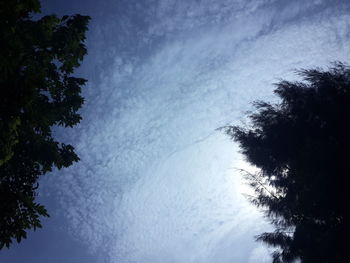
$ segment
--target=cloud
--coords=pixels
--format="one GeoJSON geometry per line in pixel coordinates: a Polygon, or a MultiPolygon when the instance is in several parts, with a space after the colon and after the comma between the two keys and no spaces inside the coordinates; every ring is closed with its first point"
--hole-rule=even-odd
{"type": "Polygon", "coordinates": [[[271,259],[269,251],[266,248],[262,246],[257,246],[252,252],[249,258],[249,263],[266,263],[271,262],[271,259]]]}
{"type": "Polygon", "coordinates": [[[237,147],[215,129],[228,123],[244,120],[242,113],[250,108],[251,100],[271,98],[272,84],[280,77],[290,77],[294,68],[325,65],[331,60],[345,60],[349,58],[349,25],[348,4],[329,5],[326,1],[310,1],[306,7],[302,1],[215,1],[173,1],[153,2],[148,8],[132,1],[124,7],[126,14],[106,25],[94,25],[90,38],[90,56],[83,68],[91,80],[84,92],[87,102],[82,112],[84,120],[78,128],[58,135],[76,146],[82,160],[73,167],[65,170],[62,175],[47,176],[43,182],[60,204],[69,223],[67,227],[72,234],[87,244],[94,253],[102,254],[107,262],[223,262],[256,262],[266,251],[254,242],[253,236],[269,228],[259,212],[241,196],[240,176],[231,168],[241,161],[237,147]]]}

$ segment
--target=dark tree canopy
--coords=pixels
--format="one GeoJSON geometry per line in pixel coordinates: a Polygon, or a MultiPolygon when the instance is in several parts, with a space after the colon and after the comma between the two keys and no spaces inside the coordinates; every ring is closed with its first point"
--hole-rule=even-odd
{"type": "Polygon", "coordinates": [[[0,247],[9,246],[14,238],[19,242],[26,237],[26,230],[41,227],[39,217],[48,215],[44,207],[35,201],[39,177],[52,170],[53,166],[59,168],[70,166],[79,159],[72,146],[57,141],[52,136],[51,128],[57,126],[72,127],[80,121],[81,117],[77,112],[83,103],[83,99],[80,94],[82,86],[87,80],[71,76],[74,70],[78,66],[87,52],[84,43],[89,17],[79,15],[58,17],[54,15],[45,16],[38,20],[32,19],[32,13],[40,13],[40,4],[38,0],[18,0],[10,1],[0,0],[0,31],[1,35],[0,58],[0,200],[0,247]]]}
{"type": "Polygon", "coordinates": [[[275,227],[275,231],[271,233],[262,233],[257,239],[277,249],[273,254],[273,262],[292,262],[296,259],[306,263],[311,262],[347,262],[346,251],[345,215],[348,210],[347,192],[350,186],[345,182],[349,176],[349,166],[347,162],[349,158],[350,140],[349,125],[350,117],[350,67],[337,61],[327,71],[319,68],[297,71],[298,75],[303,79],[299,82],[282,81],[276,84],[275,94],[280,98],[280,102],[275,104],[263,102],[255,102],[256,111],[249,115],[250,123],[247,127],[231,126],[225,130],[240,146],[242,153],[250,163],[261,169],[259,173],[246,175],[256,194],[251,200],[256,205],[263,208],[267,216],[275,227]]]}

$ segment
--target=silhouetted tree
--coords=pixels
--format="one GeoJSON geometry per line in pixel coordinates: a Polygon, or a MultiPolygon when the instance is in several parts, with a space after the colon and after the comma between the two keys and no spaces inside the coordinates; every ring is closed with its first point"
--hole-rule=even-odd
{"type": "Polygon", "coordinates": [[[38,0],[18,0],[8,1],[0,0],[0,31],[1,35],[0,58],[0,200],[0,247],[9,246],[14,238],[19,242],[26,237],[26,230],[41,227],[39,216],[48,216],[47,212],[43,206],[35,202],[36,192],[39,177],[48,172],[54,167],[60,168],[69,166],[79,160],[72,146],[57,141],[52,136],[51,130],[53,126],[72,127],[80,121],[81,117],[77,112],[83,102],[80,92],[86,80],[71,76],[75,68],[79,66],[86,52],[84,43],[89,17],[78,15],[59,18],[54,15],[45,16],[37,20],[32,19],[32,13],[40,13],[40,4],[38,0]]]}
{"type": "Polygon", "coordinates": [[[346,179],[349,175],[349,165],[350,135],[349,131],[350,111],[350,67],[337,61],[327,71],[319,68],[297,71],[302,80],[298,82],[280,81],[274,91],[281,100],[277,103],[255,102],[256,110],[249,115],[250,122],[246,127],[232,126],[226,127],[226,131],[240,146],[242,153],[251,164],[259,168],[259,172],[255,174],[245,174],[255,191],[255,196],[250,197],[251,201],[257,206],[262,208],[275,227],[275,231],[271,233],[264,233],[256,238],[277,249],[273,254],[273,262],[293,262],[299,260],[306,263],[311,262],[347,262],[346,250],[348,235],[345,231],[345,215],[348,210],[348,196],[349,186],[346,179]]]}

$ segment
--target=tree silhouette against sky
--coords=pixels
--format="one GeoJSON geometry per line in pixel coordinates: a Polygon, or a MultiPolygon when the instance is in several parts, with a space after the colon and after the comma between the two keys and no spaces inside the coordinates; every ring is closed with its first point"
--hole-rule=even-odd
{"type": "Polygon", "coordinates": [[[266,217],[270,220],[275,227],[274,232],[261,234],[257,239],[277,249],[273,252],[273,262],[293,262],[298,259],[302,262],[348,262],[346,255],[345,215],[348,209],[348,192],[349,163],[350,135],[349,131],[350,111],[350,67],[337,61],[327,70],[319,68],[296,71],[302,80],[297,82],[281,81],[276,84],[275,94],[280,98],[279,103],[255,102],[255,111],[248,116],[250,123],[246,126],[232,126],[226,127],[227,134],[239,144],[242,153],[249,163],[259,168],[259,172],[245,175],[255,192],[255,196],[249,197],[253,204],[264,209],[266,217]]]}
{"type": "Polygon", "coordinates": [[[55,167],[59,169],[70,166],[80,158],[75,154],[73,146],[58,142],[52,135],[51,129],[55,126],[73,127],[82,119],[78,112],[83,102],[81,95],[81,87],[87,80],[71,76],[75,68],[79,66],[87,51],[84,44],[89,17],[79,15],[58,17],[54,15],[45,16],[37,20],[32,19],[32,13],[40,13],[40,3],[36,0],[5,1],[0,0],[0,30],[2,40],[0,50],[0,83],[1,87],[0,104],[0,248],[10,245],[14,238],[19,242],[26,237],[26,230],[41,227],[40,216],[48,216],[46,209],[35,201],[39,177],[50,171],[55,167]]]}

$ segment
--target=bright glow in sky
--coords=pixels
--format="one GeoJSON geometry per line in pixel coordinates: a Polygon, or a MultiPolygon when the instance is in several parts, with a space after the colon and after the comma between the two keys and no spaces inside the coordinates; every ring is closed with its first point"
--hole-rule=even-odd
{"type": "MultiPolygon", "coordinates": [[[[95,262],[118,263],[158,263],[219,263],[234,262],[239,263],[270,262],[267,249],[254,241],[253,236],[269,229],[269,225],[263,220],[259,211],[248,203],[241,193],[248,190],[242,185],[241,176],[234,168],[247,168],[235,145],[216,128],[231,123],[240,124],[244,119],[244,112],[251,109],[251,101],[259,99],[271,99],[274,82],[281,78],[294,78],[293,70],[300,67],[323,66],[334,60],[349,61],[350,18],[348,1],[226,0],[177,1],[173,0],[149,1],[105,1],[97,6],[97,1],[61,1],[62,8],[48,0],[46,9],[51,12],[86,13],[93,17],[88,39],[89,54],[79,72],[90,81],[84,91],[86,103],[82,113],[84,119],[79,127],[68,131],[58,131],[58,136],[75,145],[81,159],[79,163],[60,173],[47,176],[41,185],[43,198],[52,207],[51,214],[63,219],[56,227],[66,236],[72,237],[96,258],[95,262]]],[[[66,254],[64,262],[74,262],[70,256],[66,254]]]]}

